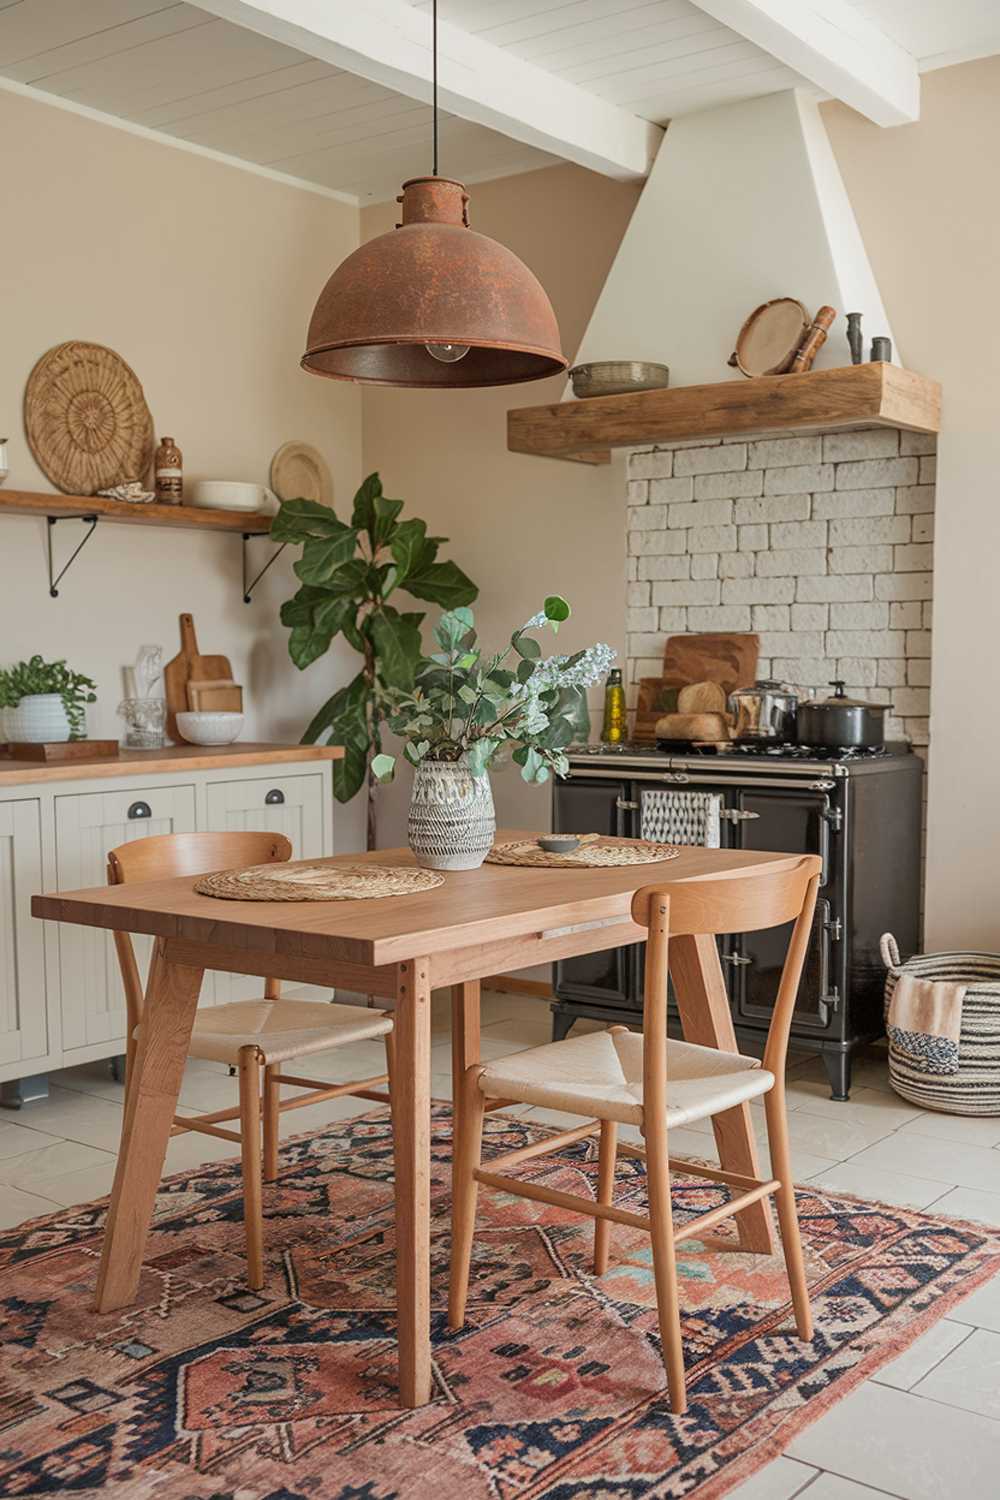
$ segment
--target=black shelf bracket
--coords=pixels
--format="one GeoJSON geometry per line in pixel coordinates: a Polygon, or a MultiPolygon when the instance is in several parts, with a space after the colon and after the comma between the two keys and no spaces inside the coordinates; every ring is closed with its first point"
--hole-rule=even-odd
{"type": "Polygon", "coordinates": [[[283,543],[276,548],[268,560],[252,579],[248,579],[248,544],[256,534],[243,532],[242,537],[242,566],[243,588],[243,602],[248,605],[252,602],[252,595],[255,588],[273,564],[284,550],[288,543],[283,543]]]}
{"type": "Polygon", "coordinates": [[[47,551],[49,586],[49,594],[51,598],[59,597],[58,584],[64,577],[83,548],[93,535],[98,523],[99,516],[95,514],[83,514],[79,516],[47,516],[47,551]],[[53,545],[53,531],[58,522],[64,520],[79,520],[85,523],[88,529],[58,574],[54,576],[53,545]]]}

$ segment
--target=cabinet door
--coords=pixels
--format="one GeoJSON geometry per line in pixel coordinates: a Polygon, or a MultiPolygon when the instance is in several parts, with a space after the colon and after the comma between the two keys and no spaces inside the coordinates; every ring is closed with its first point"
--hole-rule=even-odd
{"type": "MultiPolygon", "coordinates": [[[[105,885],[107,852],[125,842],[152,835],[195,831],[195,794],[192,785],[162,787],[131,787],[126,791],[69,794],[55,798],[57,888],[69,890],[105,885]]],[[[126,1021],[124,995],[111,934],[58,923],[58,942],[64,1053],[87,1047],[89,1056],[111,1055],[124,1050],[126,1021]]],[[[133,940],[141,971],[144,975],[152,939],[136,935],[133,940]]]]}
{"type": "Polygon", "coordinates": [[[0,802],[0,1066],[6,1067],[45,1057],[49,1049],[46,999],[43,923],[30,915],[30,898],[42,889],[41,833],[38,801],[0,802]]]}
{"type": "MultiPolygon", "coordinates": [[[[321,858],[324,852],[323,826],[323,776],[316,774],[294,776],[285,774],[257,779],[212,783],[206,788],[207,826],[210,831],[266,831],[284,834],[292,843],[292,859],[321,858]]],[[[205,977],[202,1003],[221,1003],[258,997],[263,993],[263,980],[257,977],[215,973],[205,977]]],[[[314,987],[296,987],[296,993],[329,999],[329,993],[314,987]]]]}
{"type": "MultiPolygon", "coordinates": [[[[553,791],[553,829],[557,832],[595,832],[615,837],[633,833],[635,802],[630,795],[631,785],[628,781],[589,780],[574,778],[556,782],[553,791]]],[[[579,999],[627,1009],[634,1008],[635,1000],[630,981],[631,959],[637,945],[567,958],[556,963],[555,989],[560,999],[579,999]]]]}

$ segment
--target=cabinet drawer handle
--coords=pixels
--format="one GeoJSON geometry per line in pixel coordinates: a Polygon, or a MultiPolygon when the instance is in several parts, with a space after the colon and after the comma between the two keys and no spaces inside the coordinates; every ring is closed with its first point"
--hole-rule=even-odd
{"type": "Polygon", "coordinates": [[[275,788],[268,791],[264,800],[266,805],[281,805],[285,803],[285,796],[282,790],[275,788]]]}
{"type": "Polygon", "coordinates": [[[152,810],[150,806],[147,802],[139,800],[131,804],[127,811],[127,818],[131,820],[148,819],[152,817],[152,810]]]}

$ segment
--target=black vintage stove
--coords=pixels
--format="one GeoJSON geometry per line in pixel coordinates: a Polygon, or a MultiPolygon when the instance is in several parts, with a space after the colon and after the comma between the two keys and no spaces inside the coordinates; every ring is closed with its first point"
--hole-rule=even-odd
{"type": "MultiPolygon", "coordinates": [[[[819,751],[795,745],[662,746],[626,744],[585,746],[569,751],[570,769],[554,786],[553,830],[641,836],[643,795],[656,786],[719,794],[723,847],[820,854],[823,866],[813,937],[796,1005],[791,1037],[823,1056],[835,1099],[848,1097],[853,1052],[882,1033],[883,968],[878,949],[880,934],[893,930],[904,952],[918,948],[922,763],[905,744],[890,744],[878,751],[819,751]]],[[[580,1016],[641,1024],[644,946],[567,959],[556,966],[554,1034],[562,1037],[580,1016]]],[[[737,1035],[744,1044],[762,1044],[770,1021],[788,938],[787,928],[721,938],[720,945],[737,1035]]]]}

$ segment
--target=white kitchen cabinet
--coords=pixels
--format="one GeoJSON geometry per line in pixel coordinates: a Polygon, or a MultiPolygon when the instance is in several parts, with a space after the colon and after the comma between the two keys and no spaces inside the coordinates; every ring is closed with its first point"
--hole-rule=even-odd
{"type": "Polygon", "coordinates": [[[42,924],[30,916],[30,896],[41,887],[42,857],[40,804],[37,800],[0,802],[0,1067],[19,1076],[31,1073],[50,1051],[49,1021],[46,1002],[44,936],[42,924]]]}

